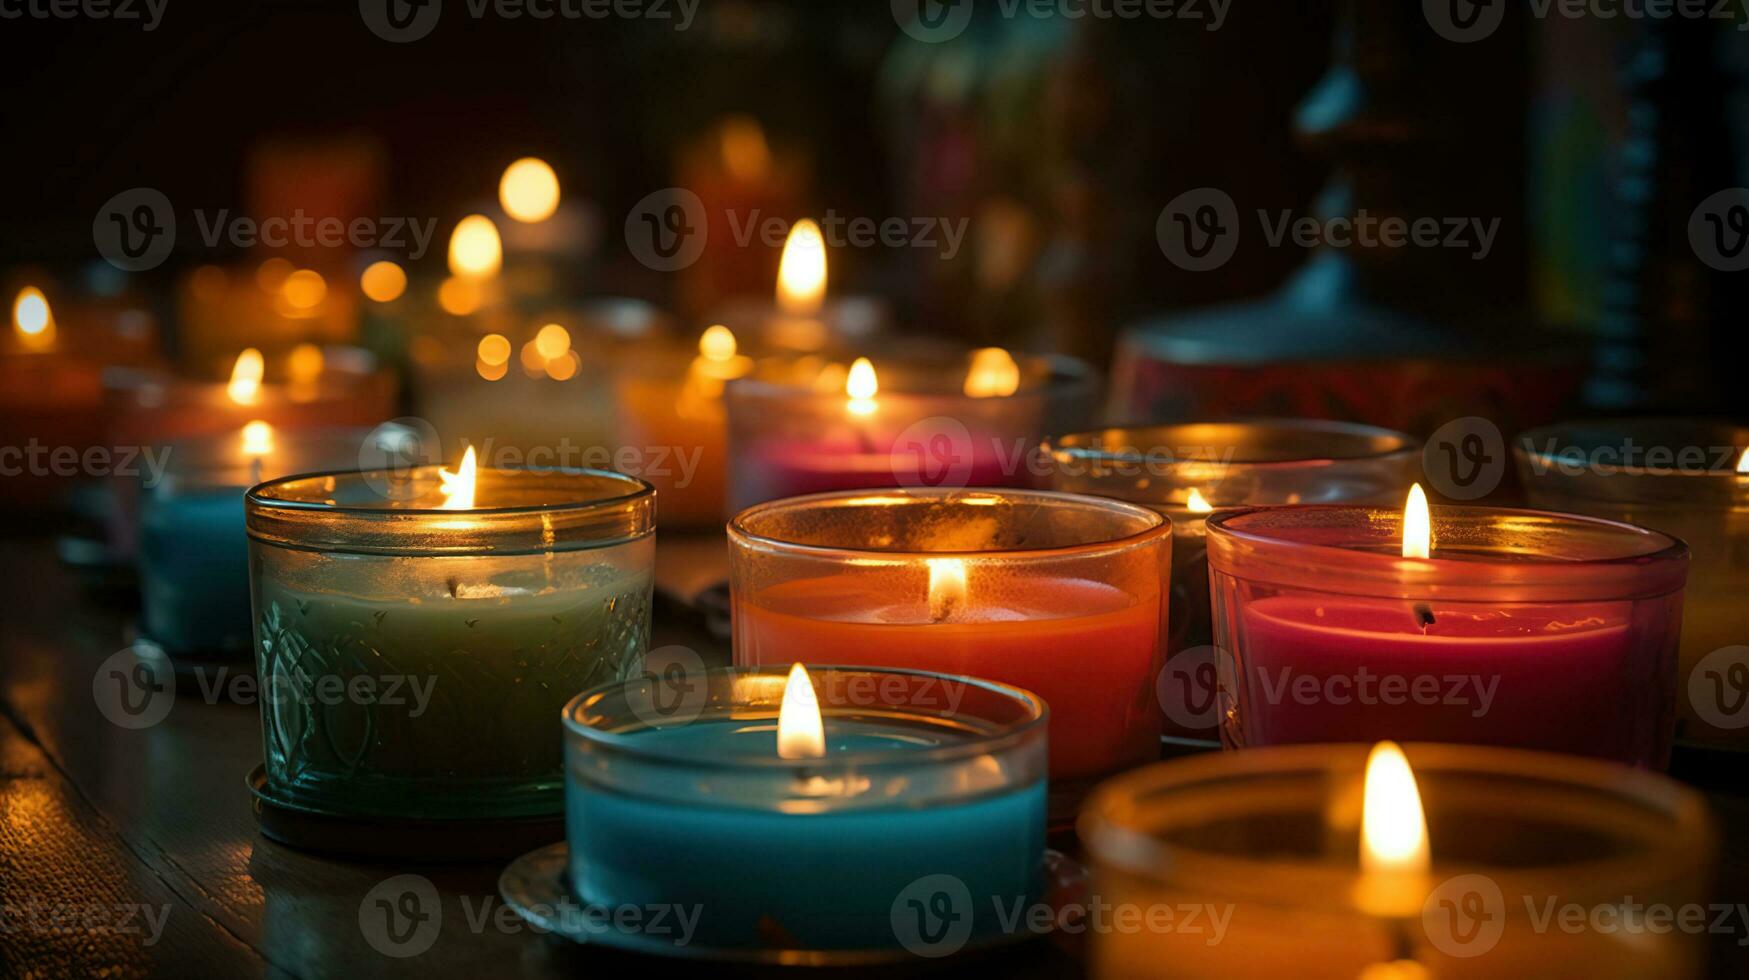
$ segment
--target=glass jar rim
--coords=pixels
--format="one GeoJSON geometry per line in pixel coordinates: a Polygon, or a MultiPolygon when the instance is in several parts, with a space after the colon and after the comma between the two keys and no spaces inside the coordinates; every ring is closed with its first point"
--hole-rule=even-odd
{"type": "MultiPolygon", "coordinates": [[[[1295,507],[1253,507],[1219,511],[1207,519],[1207,553],[1211,570],[1238,578],[1340,594],[1462,601],[1586,601],[1657,597],[1680,591],[1686,582],[1688,546],[1666,533],[1627,523],[1574,514],[1510,508],[1441,505],[1431,512],[1436,544],[1431,558],[1404,558],[1395,547],[1384,550],[1296,540],[1279,533],[1289,526],[1339,528],[1345,520],[1350,527],[1401,532],[1401,510],[1350,505],[1312,505],[1295,507]],[[1464,551],[1439,555],[1440,528],[1475,531],[1490,519],[1523,525],[1518,533],[1589,530],[1641,545],[1596,557],[1562,557],[1505,552],[1478,557],[1464,551]]],[[[1378,542],[1395,543],[1400,537],[1378,536],[1378,542]]]]}
{"type": "Polygon", "coordinates": [[[1721,419],[1646,416],[1557,423],[1525,431],[1514,440],[1512,451],[1522,459],[1553,469],[1572,460],[1571,450],[1585,452],[1596,443],[1599,436],[1620,437],[1625,445],[1636,440],[1646,443],[1645,449],[1670,448],[1659,444],[1668,439],[1713,439],[1714,445],[1681,447],[1705,449],[1729,447],[1734,458],[1727,467],[1686,468],[1674,466],[1663,467],[1646,464],[1607,463],[1588,459],[1579,460],[1599,474],[1615,473],[1627,476],[1726,481],[1730,483],[1749,482],[1749,475],[1736,470],[1735,465],[1749,449],[1749,428],[1721,419]],[[1536,443],[1567,440],[1552,451],[1537,448],[1536,443]]]}
{"type": "Polygon", "coordinates": [[[783,498],[754,505],[733,516],[728,525],[730,542],[769,552],[821,558],[836,558],[903,563],[922,559],[1019,560],[1092,556],[1126,550],[1172,536],[1172,519],[1149,507],[1109,498],[1058,491],[1003,488],[890,488],[838,491],[783,498]],[[1104,540],[1053,547],[1031,547],[930,551],[907,549],[888,549],[849,545],[822,545],[797,542],[753,529],[751,522],[780,512],[844,501],[900,496],[919,503],[933,498],[953,503],[956,497],[991,496],[1045,500],[1074,504],[1140,520],[1141,529],[1104,540]]]}
{"type": "MultiPolygon", "coordinates": [[[[1077,822],[1077,835],[1094,859],[1147,879],[1183,871],[1204,882],[1246,882],[1286,875],[1304,893],[1347,902],[1364,875],[1357,855],[1352,868],[1323,862],[1296,864],[1265,858],[1218,853],[1165,843],[1136,817],[1137,801],[1170,790],[1289,774],[1329,773],[1345,762],[1362,774],[1369,745],[1358,743],[1350,745],[1305,745],[1253,748],[1237,753],[1216,753],[1153,764],[1112,778],[1093,791],[1077,822]]],[[[1610,895],[1626,879],[1640,886],[1647,880],[1669,880],[1703,868],[1718,844],[1717,824],[1698,792],[1667,777],[1594,759],[1518,749],[1432,743],[1407,743],[1403,747],[1419,780],[1428,781],[1439,772],[1459,776],[1503,776],[1539,780],[1550,787],[1594,791],[1670,815],[1670,832],[1647,838],[1649,853],[1516,868],[1488,868],[1486,873],[1508,892],[1547,892],[1546,875],[1558,871],[1566,888],[1579,883],[1581,894],[1610,895]]],[[[1288,901],[1286,890],[1271,886],[1270,895],[1288,901]]],[[[1434,873],[1453,876],[1463,869],[1438,869],[1434,873]]]]}
{"type": "MultiPolygon", "coordinates": [[[[893,369],[898,367],[902,376],[906,370],[945,371],[948,365],[918,355],[903,355],[882,359],[872,358],[881,387],[873,400],[877,402],[884,396],[908,400],[977,405],[997,405],[1021,400],[1061,395],[1065,392],[1092,388],[1098,381],[1097,373],[1088,362],[1067,355],[1011,353],[1022,369],[1022,383],[1012,394],[981,397],[967,396],[956,384],[922,388],[892,383],[893,369]],[[1042,376],[1033,384],[1024,383],[1025,369],[1030,364],[1042,369],[1042,376]],[[888,367],[885,374],[880,373],[883,363],[888,367]]],[[[725,398],[772,400],[844,397],[843,392],[821,392],[810,385],[753,375],[726,380],[724,390],[725,398]]],[[[963,353],[969,356],[973,351],[968,348],[963,353]]]]}
{"type": "MultiPolygon", "coordinates": [[[[339,503],[331,493],[345,483],[374,489],[373,479],[381,484],[421,480],[432,486],[441,465],[424,465],[400,470],[343,470],[291,475],[256,485],[245,493],[246,526],[251,540],[297,549],[385,555],[443,554],[528,554],[606,547],[647,536],[655,531],[655,488],[645,480],[613,471],[588,469],[479,467],[478,481],[546,481],[554,502],[449,510],[433,507],[396,507],[386,494],[381,498],[391,505],[339,503]]],[[[541,488],[521,485],[524,492],[541,488]]]]}
{"type": "MultiPolygon", "coordinates": [[[[877,677],[889,675],[976,688],[1020,707],[1024,714],[1019,720],[1003,723],[998,731],[973,734],[960,743],[915,750],[865,750],[833,754],[823,758],[786,759],[776,756],[701,756],[694,750],[645,743],[634,734],[604,730],[581,721],[580,714],[592,705],[623,690],[645,678],[610,681],[581,692],[568,703],[561,714],[565,730],[605,751],[670,768],[689,768],[756,773],[793,771],[817,773],[825,769],[854,768],[864,770],[949,762],[996,754],[1017,746],[1047,730],[1050,710],[1042,698],[1028,690],[983,678],[904,668],[870,668],[824,664],[807,664],[810,677],[850,675],[877,677]]],[[[706,679],[751,676],[786,678],[792,668],[781,666],[731,666],[706,670],[706,679]]],[[[639,732],[662,727],[645,723],[639,732]]],[[[822,712],[829,718],[828,706],[822,703],[822,712]]],[[[779,710],[773,707],[770,716],[775,720],[779,710]]]]}
{"type": "Polygon", "coordinates": [[[1211,462],[1262,469],[1284,469],[1321,466],[1345,462],[1370,462],[1412,457],[1421,452],[1421,444],[1410,435],[1382,427],[1331,420],[1280,418],[1272,417],[1109,427],[1048,438],[1041,448],[1061,465],[1083,460],[1117,463],[1139,463],[1148,460],[1142,448],[1104,449],[1095,445],[1114,433],[1141,438],[1149,434],[1160,434],[1213,427],[1241,427],[1272,434],[1291,435],[1312,433],[1353,440],[1355,446],[1368,445],[1365,451],[1338,454],[1325,452],[1293,458],[1249,458],[1237,455],[1227,459],[1190,458],[1165,461],[1167,465],[1206,465],[1211,462]]]}

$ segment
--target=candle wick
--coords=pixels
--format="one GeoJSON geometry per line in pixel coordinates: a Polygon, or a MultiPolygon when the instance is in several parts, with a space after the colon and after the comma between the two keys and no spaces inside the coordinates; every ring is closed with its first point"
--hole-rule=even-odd
{"type": "Polygon", "coordinates": [[[1428,603],[1418,603],[1413,607],[1418,622],[1423,632],[1436,624],[1436,617],[1428,603]]]}

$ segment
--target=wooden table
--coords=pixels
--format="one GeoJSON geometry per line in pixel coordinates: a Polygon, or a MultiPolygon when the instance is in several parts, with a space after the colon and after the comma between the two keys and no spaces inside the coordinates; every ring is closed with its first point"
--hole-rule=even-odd
{"type": "MultiPolygon", "coordinates": [[[[669,972],[670,963],[534,935],[509,916],[496,894],[497,865],[449,867],[352,863],[301,853],[259,836],[243,777],[262,757],[254,706],[203,702],[199,694],[179,693],[167,719],[149,728],[131,731],[106,721],[92,692],[97,667],[127,641],[131,614],[125,601],[88,592],[58,564],[49,539],[0,540],[0,580],[7,592],[0,636],[0,915],[0,969],[13,976],[112,976],[476,977],[513,975],[547,977],[669,972]],[[391,959],[372,947],[360,925],[361,902],[384,879],[411,871],[429,878],[440,894],[441,930],[429,952],[408,959],[391,959]]],[[[969,965],[951,960],[910,968],[910,974],[971,968],[991,976],[1072,977],[1080,975],[1079,961],[1054,942],[1040,938],[969,965]]],[[[1749,902],[1749,788],[1740,769],[1735,789],[1711,794],[1729,830],[1721,898],[1749,902]]],[[[684,643],[721,660],[727,653],[686,616],[658,612],[657,643],[684,643]]],[[[1740,934],[1714,937],[1716,976],[1749,976],[1740,934]]],[[[695,975],[722,975],[721,967],[698,965],[695,975]]]]}

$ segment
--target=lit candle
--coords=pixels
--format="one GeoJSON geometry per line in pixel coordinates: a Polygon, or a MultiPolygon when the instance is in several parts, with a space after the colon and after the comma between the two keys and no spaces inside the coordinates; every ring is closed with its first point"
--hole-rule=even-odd
{"type": "Polygon", "coordinates": [[[579,900],[600,907],[678,908],[698,918],[689,946],[629,933],[590,938],[649,951],[821,965],[909,957],[897,923],[918,880],[940,875],[958,882],[970,903],[951,908],[952,927],[973,947],[1006,939],[997,909],[1030,906],[1040,896],[1044,835],[1046,737],[1042,702],[1027,692],[981,680],[917,672],[876,672],[834,667],[805,670],[799,663],[765,670],[718,670],[669,683],[648,675],[585,692],[566,708],[568,881],[579,900]]]}
{"type": "Polygon", "coordinates": [[[1146,508],[1093,498],[1025,491],[990,492],[913,491],[878,494],[836,494],[780,501],[743,511],[730,524],[734,653],[738,664],[773,665],[808,657],[857,666],[934,670],[989,678],[1040,693],[1050,705],[1052,724],[1051,768],[1056,817],[1063,818],[1088,779],[1157,756],[1161,709],[1153,693],[1164,623],[1163,574],[1169,559],[1170,531],[1164,518],[1146,508]]]}
{"type": "Polygon", "coordinates": [[[774,292],[766,300],[733,302],[715,311],[711,319],[724,323],[746,338],[755,352],[794,355],[827,355],[854,345],[865,344],[887,329],[889,316],[883,303],[866,296],[832,297],[830,290],[830,264],[828,246],[820,225],[811,219],[801,219],[790,228],[780,254],[774,292]]]}
{"type": "Polygon", "coordinates": [[[0,506],[40,507],[55,504],[70,484],[49,472],[33,472],[22,454],[71,451],[81,454],[102,441],[101,349],[93,350],[91,358],[63,349],[55,312],[41,289],[27,285],[11,302],[8,328],[0,339],[0,445],[22,455],[5,461],[12,471],[0,479],[0,506]]]}
{"type": "Polygon", "coordinates": [[[258,675],[278,690],[363,683],[402,694],[395,704],[347,699],[337,704],[290,696],[261,699],[268,789],[277,801],[341,814],[444,818],[547,816],[561,809],[560,746],[550,726],[559,709],[582,688],[639,672],[649,633],[654,530],[653,491],[633,478],[597,471],[506,470],[478,466],[470,450],[452,472],[435,467],[288,477],[256,486],[246,498],[258,675]]]}
{"type": "Polygon", "coordinates": [[[1395,505],[1422,467],[1420,445],[1407,435],[1373,427],[1315,420],[1256,420],[1105,429],[1053,438],[1044,446],[1051,463],[1051,488],[1114,498],[1147,505],[1171,518],[1173,531],[1172,632],[1162,696],[1167,699],[1168,740],[1206,746],[1218,742],[1215,658],[1205,541],[1207,516],[1217,509],[1310,504],[1395,505]]]}
{"type": "Polygon", "coordinates": [[[1230,655],[1224,685],[1223,738],[1234,746],[1395,738],[1540,748],[1660,768],[1668,759],[1674,723],[1674,665],[1688,552],[1680,542],[1644,528],[1569,515],[1479,508],[1444,508],[1431,515],[1417,486],[1402,514],[1352,506],[1228,511],[1209,519],[1209,552],[1217,644],[1230,655]]]}
{"type": "Polygon", "coordinates": [[[1325,980],[1409,980],[1562,975],[1609,978],[1700,977],[1707,945],[1702,930],[1665,927],[1645,910],[1703,909],[1718,848],[1718,833],[1699,794],[1664,777],[1600,761],[1505,749],[1389,742],[1371,745],[1286,747],[1200,755],[1127,773],[1099,787],[1077,825],[1093,871],[1090,890],[1113,915],[1147,922],[1152,910],[1173,910],[1168,927],[1090,930],[1090,974],[1097,980],[1136,980],[1161,976],[1161,963],[1186,980],[1289,976],[1325,980]]]}

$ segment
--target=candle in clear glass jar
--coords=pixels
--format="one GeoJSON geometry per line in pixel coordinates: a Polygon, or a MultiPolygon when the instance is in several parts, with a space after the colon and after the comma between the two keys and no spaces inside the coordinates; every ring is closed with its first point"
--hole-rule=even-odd
{"type": "Polygon", "coordinates": [[[641,481],[606,472],[479,469],[476,482],[470,454],[454,474],[434,467],[293,477],[255,487],[247,498],[257,666],[263,687],[262,716],[268,786],[280,798],[329,812],[417,817],[518,817],[557,813],[561,804],[561,764],[552,719],[578,690],[640,671],[649,633],[654,531],[653,492],[641,481]],[[399,696],[354,696],[355,689],[399,696]]]}

